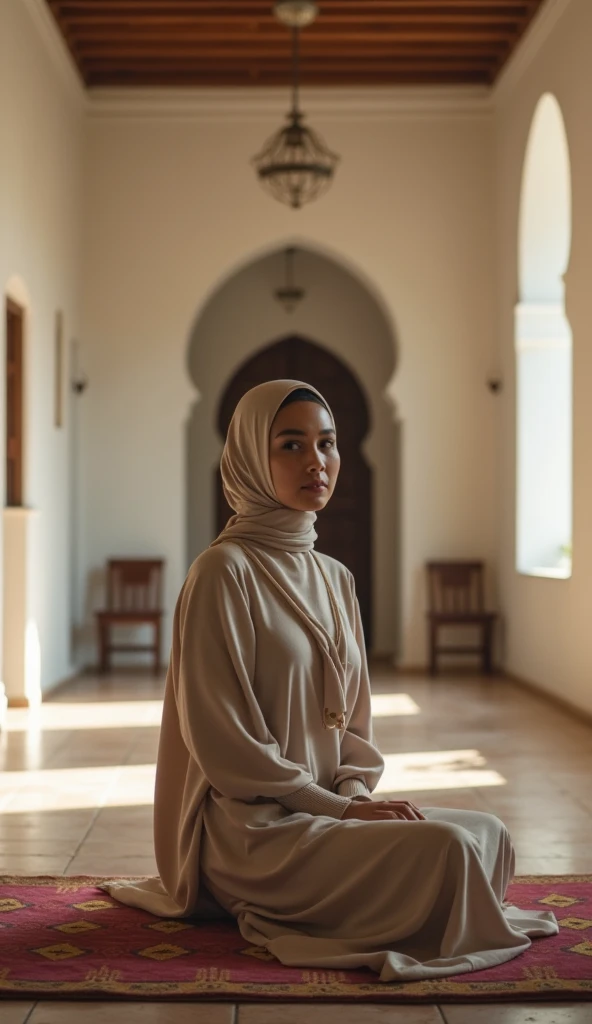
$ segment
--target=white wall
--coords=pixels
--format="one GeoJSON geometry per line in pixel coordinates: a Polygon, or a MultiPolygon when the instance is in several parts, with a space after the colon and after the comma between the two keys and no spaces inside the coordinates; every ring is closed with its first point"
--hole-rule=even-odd
{"type": "MultiPolygon", "coordinates": [[[[82,100],[71,73],[52,56],[42,24],[28,0],[2,0],[0,9],[0,275],[3,308],[6,293],[26,307],[25,362],[25,451],[24,504],[39,511],[35,518],[34,565],[30,580],[29,608],[33,625],[37,628],[41,657],[41,685],[45,689],[70,673],[70,575],[72,552],[70,525],[70,451],[72,423],[67,407],[65,428],[54,428],[54,330],[56,310],[63,309],[66,345],[78,329],[79,271],[80,267],[82,100]]],[[[5,406],[5,315],[2,308],[1,331],[1,405],[5,406]]],[[[0,451],[4,452],[5,413],[0,418],[0,451]]],[[[4,455],[0,472],[4,478],[4,455]]]]}
{"type": "Polygon", "coordinates": [[[86,151],[83,316],[84,357],[91,384],[84,398],[85,556],[80,575],[81,594],[109,554],[163,553],[168,563],[167,607],[170,615],[185,572],[185,429],[197,396],[186,367],[192,328],[209,297],[237,269],[295,239],[314,250],[333,255],[378,294],[399,344],[397,371],[388,386],[402,429],[402,560],[393,570],[400,577],[402,638],[398,657],[405,664],[424,663],[423,563],[429,556],[480,556],[493,563],[495,550],[495,447],[496,401],[484,386],[494,359],[492,130],[487,108],[459,104],[455,113],[447,103],[398,112],[396,102],[377,115],[316,113],[313,121],[342,159],[334,185],[321,201],[295,213],[261,192],[248,160],[281,121],[287,97],[281,94],[272,114],[260,112],[254,92],[249,115],[227,103],[223,114],[179,108],[176,116],[146,108],[141,101],[91,104],[86,151]]]}
{"type": "Polygon", "coordinates": [[[498,87],[496,98],[496,125],[498,236],[498,335],[500,356],[506,385],[503,393],[500,444],[500,520],[499,553],[501,593],[506,622],[506,665],[511,672],[534,682],[583,709],[592,711],[592,645],[590,641],[589,612],[592,604],[592,466],[589,453],[592,419],[589,387],[592,376],[591,319],[589,298],[592,255],[592,135],[590,131],[590,97],[592,93],[592,65],[588,54],[592,34],[592,6],[588,0],[575,0],[554,6],[561,13],[544,44],[519,76],[509,71],[498,87]],[[566,275],[566,310],[573,334],[574,384],[574,498],[573,577],[567,580],[543,579],[519,575],[515,569],[515,395],[516,387],[513,327],[514,309],[518,293],[518,228],[522,170],[531,124],[539,99],[547,91],[558,99],[565,122],[571,163],[573,225],[571,259],[566,275]]]}

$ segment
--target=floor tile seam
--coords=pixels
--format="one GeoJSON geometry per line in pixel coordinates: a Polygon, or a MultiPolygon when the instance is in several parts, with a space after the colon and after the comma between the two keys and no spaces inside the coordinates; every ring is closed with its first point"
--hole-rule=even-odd
{"type": "Polygon", "coordinates": [[[445,1012],[445,1007],[441,1004],[436,1005],[436,1009],[440,1017],[442,1024],[449,1024],[448,1019],[445,1012]]]}
{"type": "MultiPolygon", "coordinates": [[[[71,730],[69,731],[64,730],[65,734],[62,740],[57,744],[55,748],[51,753],[46,762],[44,758],[43,770],[47,770],[52,768],[52,762],[63,750],[71,740],[71,730]]],[[[41,728],[41,732],[47,731],[41,728]]]]}
{"type": "Polygon", "coordinates": [[[77,856],[90,833],[97,819],[100,812],[100,807],[97,807],[93,816],[87,828],[75,849],[64,869],[63,874],[65,874],[69,869],[74,860],[77,856]]]}
{"type": "Polygon", "coordinates": [[[142,739],[140,735],[138,735],[135,740],[132,740],[126,756],[125,758],[121,760],[119,767],[125,767],[130,765],[130,760],[134,754],[142,739]]]}
{"type": "Polygon", "coordinates": [[[22,1024],[26,1024],[30,1021],[35,1010],[39,1004],[37,1002],[33,1002],[30,1010],[22,1022],[22,1024]]]}

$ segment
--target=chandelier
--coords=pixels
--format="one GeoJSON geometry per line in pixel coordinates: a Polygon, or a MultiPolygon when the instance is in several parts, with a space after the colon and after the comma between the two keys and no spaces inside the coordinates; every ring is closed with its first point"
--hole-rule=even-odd
{"type": "Polygon", "coordinates": [[[274,198],[296,209],[322,195],[330,185],[339,157],[328,149],[318,134],[302,124],[304,116],[299,107],[299,34],[302,28],[312,23],[319,12],[315,4],[309,0],[278,0],[274,7],[274,15],[292,30],[293,85],[291,109],[287,116],[288,124],[273,134],[252,161],[262,184],[274,198]]]}
{"type": "Polygon", "coordinates": [[[293,279],[293,261],[296,250],[292,247],[285,249],[285,284],[274,291],[274,296],[282,305],[286,313],[291,313],[305,296],[305,290],[295,285],[293,279]]]}

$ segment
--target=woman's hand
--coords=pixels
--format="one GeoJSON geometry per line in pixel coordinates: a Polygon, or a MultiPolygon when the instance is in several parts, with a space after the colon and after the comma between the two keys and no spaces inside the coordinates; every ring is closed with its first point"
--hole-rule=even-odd
{"type": "Polygon", "coordinates": [[[350,806],[344,811],[341,820],[352,819],[358,819],[371,821],[388,819],[414,821],[419,820],[425,820],[425,817],[417,807],[408,801],[360,801],[352,800],[350,806]]]}

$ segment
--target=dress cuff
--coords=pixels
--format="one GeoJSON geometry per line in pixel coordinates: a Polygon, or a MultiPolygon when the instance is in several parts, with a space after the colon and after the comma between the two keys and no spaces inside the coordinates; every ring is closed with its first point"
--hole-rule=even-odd
{"type": "Polygon", "coordinates": [[[364,781],[357,777],[344,779],[337,787],[339,795],[345,796],[351,799],[358,799],[371,800],[370,794],[364,781]]]}
{"type": "Polygon", "coordinates": [[[292,812],[302,812],[314,815],[323,815],[340,819],[351,802],[351,798],[328,791],[314,783],[312,783],[294,792],[279,798],[278,802],[292,812]]]}

